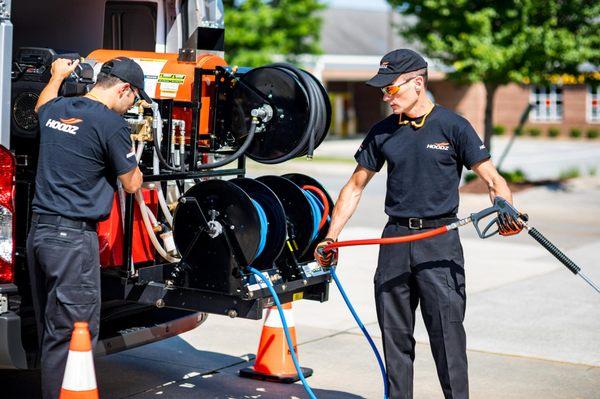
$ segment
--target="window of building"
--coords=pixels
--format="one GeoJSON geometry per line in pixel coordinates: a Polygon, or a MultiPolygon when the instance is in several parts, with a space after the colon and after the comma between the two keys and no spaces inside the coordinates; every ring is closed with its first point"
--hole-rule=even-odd
{"type": "Polygon", "coordinates": [[[105,7],[104,32],[103,47],[109,49],[128,50],[151,51],[155,51],[156,41],[157,11],[157,3],[146,2],[108,1],[105,7]]]}
{"type": "Polygon", "coordinates": [[[586,111],[586,116],[587,122],[592,123],[600,123],[600,83],[595,83],[587,85],[586,111]]]}
{"type": "Polygon", "coordinates": [[[534,106],[530,114],[530,120],[537,122],[552,122],[561,121],[563,117],[563,92],[562,87],[554,85],[550,86],[533,86],[531,90],[530,99],[531,104],[534,106]]]}

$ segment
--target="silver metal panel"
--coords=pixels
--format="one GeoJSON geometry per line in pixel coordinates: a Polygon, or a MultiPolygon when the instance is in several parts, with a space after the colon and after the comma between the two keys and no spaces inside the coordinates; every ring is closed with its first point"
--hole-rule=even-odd
{"type": "Polygon", "coordinates": [[[10,113],[11,91],[11,67],[12,55],[13,27],[10,18],[11,5],[10,0],[0,0],[0,47],[2,50],[0,53],[0,144],[10,149],[10,113]]]}

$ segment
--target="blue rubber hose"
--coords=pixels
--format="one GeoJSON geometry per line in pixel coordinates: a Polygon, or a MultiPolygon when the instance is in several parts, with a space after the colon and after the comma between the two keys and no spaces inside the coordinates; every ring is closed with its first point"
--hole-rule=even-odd
{"type": "Polygon", "coordinates": [[[268,224],[266,213],[262,207],[258,202],[253,199],[251,200],[257,211],[259,217],[260,227],[260,237],[259,246],[254,259],[261,255],[266,245],[267,238],[268,224]]]}
{"type": "Polygon", "coordinates": [[[310,205],[312,212],[313,226],[313,230],[311,240],[313,240],[317,237],[319,228],[319,224],[322,216],[322,212],[319,207],[319,202],[315,195],[311,191],[303,190],[304,194],[308,201],[310,205]]]}
{"type": "Polygon", "coordinates": [[[378,363],[381,373],[383,379],[384,389],[384,399],[387,399],[389,394],[388,389],[388,380],[386,370],[383,362],[379,352],[375,344],[367,330],[353,307],[340,281],[339,280],[335,271],[335,267],[330,267],[330,273],[342,296],[347,306],[359,327],[362,331],[364,335],[371,347],[374,353],[378,363]]]}
{"type": "Polygon", "coordinates": [[[248,267],[249,271],[259,278],[265,283],[271,294],[277,307],[282,323],[284,332],[289,350],[296,370],[305,390],[311,399],[317,399],[317,398],[308,384],[304,376],[295,352],[292,340],[290,335],[289,330],[281,304],[277,294],[274,289],[270,281],[261,273],[256,269],[252,267],[248,267]]]}

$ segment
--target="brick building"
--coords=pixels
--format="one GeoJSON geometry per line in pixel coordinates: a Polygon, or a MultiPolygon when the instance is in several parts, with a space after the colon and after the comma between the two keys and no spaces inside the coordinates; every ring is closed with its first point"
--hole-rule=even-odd
{"type": "MultiPolygon", "coordinates": [[[[322,79],[331,94],[333,109],[332,133],[344,136],[367,132],[370,126],[389,113],[388,107],[382,103],[380,91],[364,84],[377,70],[381,56],[392,49],[406,47],[419,51],[419,44],[408,42],[396,33],[394,26],[404,23],[409,23],[411,19],[389,11],[382,11],[329,8],[323,13],[322,46],[325,54],[313,60],[313,72],[322,79]]],[[[583,134],[592,129],[600,130],[600,85],[588,85],[577,82],[573,77],[556,78],[556,84],[549,87],[511,84],[499,88],[495,94],[494,115],[494,125],[500,125],[508,132],[512,132],[517,124],[523,111],[529,102],[534,105],[525,128],[538,128],[543,137],[551,127],[559,130],[561,136],[568,136],[573,128],[579,129],[583,134]]],[[[485,89],[482,84],[458,85],[445,78],[446,68],[438,62],[429,59],[429,91],[437,103],[454,110],[468,119],[480,133],[484,131],[485,89]]],[[[587,66],[587,72],[595,74],[600,82],[600,74],[597,69],[587,66]]]]}

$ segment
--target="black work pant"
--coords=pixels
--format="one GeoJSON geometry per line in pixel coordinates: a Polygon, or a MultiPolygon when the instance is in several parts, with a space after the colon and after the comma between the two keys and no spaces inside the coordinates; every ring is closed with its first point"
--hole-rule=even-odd
{"type": "MultiPolygon", "coordinates": [[[[374,281],[378,320],[382,333],[385,358],[391,399],[409,399],[413,397],[413,363],[415,356],[415,341],[413,336],[415,323],[415,311],[419,302],[427,331],[441,386],[446,399],[468,399],[466,340],[463,322],[466,302],[463,253],[457,230],[453,230],[443,235],[410,243],[384,245],[380,247],[378,266],[374,281]]],[[[431,229],[416,230],[390,223],[384,229],[383,237],[402,236],[424,232],[431,229]]]]}
{"type": "Polygon", "coordinates": [[[41,224],[33,223],[27,241],[27,249],[28,265],[41,352],[41,366],[42,394],[44,399],[56,399],[59,395],[64,373],[72,330],[76,321],[88,321],[94,346],[98,335],[100,311],[100,271],[97,232],[81,229],[75,229],[58,225],[41,224]]]}

